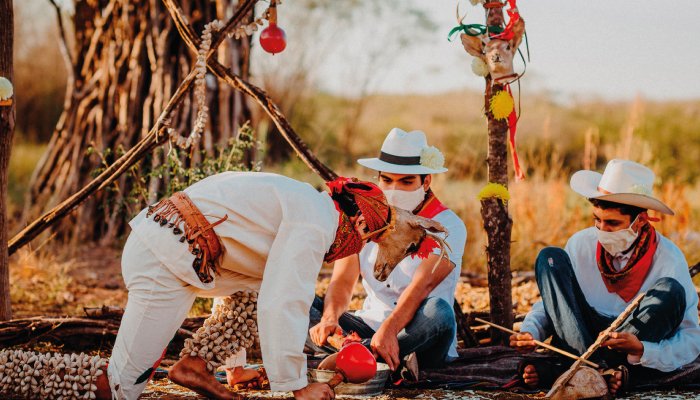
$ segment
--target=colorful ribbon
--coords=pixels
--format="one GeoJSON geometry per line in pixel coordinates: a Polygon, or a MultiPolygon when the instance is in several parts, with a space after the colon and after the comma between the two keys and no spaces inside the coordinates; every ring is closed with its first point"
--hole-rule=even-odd
{"type": "Polygon", "coordinates": [[[494,25],[488,26],[481,24],[468,24],[466,25],[462,24],[453,28],[448,34],[448,41],[452,41],[454,39],[454,35],[460,31],[463,31],[464,34],[471,36],[478,36],[493,32],[496,34],[500,34],[504,31],[503,27],[494,25]]]}
{"type": "MultiPolygon", "coordinates": [[[[518,118],[514,106],[512,112],[508,115],[509,140],[514,167],[514,174],[517,181],[521,181],[525,178],[524,174],[520,165],[517,153],[515,140],[516,136],[518,118]]],[[[512,92],[509,84],[505,84],[504,89],[512,96],[512,92]]]]}

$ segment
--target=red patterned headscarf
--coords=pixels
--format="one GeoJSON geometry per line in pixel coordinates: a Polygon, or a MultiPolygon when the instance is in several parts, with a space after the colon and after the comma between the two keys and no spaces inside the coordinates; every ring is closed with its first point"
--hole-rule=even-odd
{"type": "Polygon", "coordinates": [[[365,217],[365,222],[370,232],[376,231],[386,226],[390,219],[390,208],[384,194],[380,188],[371,182],[364,181],[360,181],[355,178],[350,178],[340,177],[332,181],[326,183],[330,190],[331,195],[345,192],[346,193],[352,195],[361,213],[365,217]]]}
{"type": "MultiPolygon", "coordinates": [[[[352,197],[360,212],[365,218],[366,224],[371,233],[380,230],[389,224],[391,213],[386,199],[382,191],[375,184],[358,180],[353,178],[340,177],[332,181],[326,183],[329,188],[331,197],[341,194],[348,194],[352,197]]],[[[324,258],[325,262],[331,262],[360,252],[364,243],[363,237],[356,231],[348,216],[340,209],[338,202],[334,200],[337,209],[340,213],[339,218],[339,224],[334,241],[324,258]]],[[[377,239],[382,235],[372,235],[372,241],[377,239]]]]}

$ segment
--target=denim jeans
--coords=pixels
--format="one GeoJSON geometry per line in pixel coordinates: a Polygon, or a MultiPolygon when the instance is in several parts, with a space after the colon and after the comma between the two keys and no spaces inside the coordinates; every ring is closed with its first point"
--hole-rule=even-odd
{"type": "MultiPolygon", "coordinates": [[[[554,330],[552,344],[575,354],[583,354],[598,337],[598,333],[606,329],[616,319],[598,313],[587,303],[575,276],[568,254],[560,248],[548,247],[540,252],[536,261],[535,270],[537,282],[545,310],[554,330]]],[[[621,325],[616,331],[633,333],[641,341],[658,342],[673,335],[683,318],[685,307],[685,290],[677,280],[670,278],[661,278],[649,289],[637,308],[621,325]]],[[[626,363],[626,354],[602,348],[595,352],[590,358],[595,361],[603,361],[610,367],[626,363]]]]}
{"type": "MultiPolygon", "coordinates": [[[[442,299],[435,297],[428,297],[420,305],[413,318],[405,328],[400,331],[397,337],[399,345],[400,359],[415,351],[420,368],[435,368],[443,365],[456,331],[454,312],[451,305],[442,299]]],[[[375,331],[360,318],[346,311],[339,319],[339,324],[345,333],[355,332],[363,339],[362,343],[368,348],[375,331]]],[[[320,322],[323,311],[323,300],[317,296],[312,305],[310,312],[310,328],[320,322]]],[[[326,346],[320,348],[307,337],[307,347],[315,352],[332,353],[337,350],[326,346]]]]}

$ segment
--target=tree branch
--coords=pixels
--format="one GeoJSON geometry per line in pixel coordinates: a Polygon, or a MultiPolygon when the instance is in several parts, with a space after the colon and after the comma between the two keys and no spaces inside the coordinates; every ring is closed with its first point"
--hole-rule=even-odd
{"type": "MultiPolygon", "coordinates": [[[[240,78],[213,58],[207,58],[208,69],[218,77],[236,89],[241,91],[252,97],[266,112],[275,124],[279,131],[306,165],[326,181],[334,180],[338,175],[324,164],[310,151],[308,147],[293,129],[278,107],[264,90],[240,78]]],[[[176,24],[178,31],[187,45],[197,54],[199,41],[191,27],[186,21],[180,9],[174,0],[162,0],[176,24]]],[[[228,29],[224,28],[215,43],[221,43],[228,29]]],[[[214,52],[214,46],[208,56],[214,52]]]]}

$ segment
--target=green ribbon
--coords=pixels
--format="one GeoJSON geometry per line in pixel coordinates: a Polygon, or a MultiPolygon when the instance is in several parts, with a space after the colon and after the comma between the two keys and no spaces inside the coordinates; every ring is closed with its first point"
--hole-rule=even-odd
{"type": "Polygon", "coordinates": [[[500,26],[488,26],[481,24],[468,24],[466,25],[462,24],[455,27],[449,32],[448,37],[448,41],[452,41],[454,39],[454,35],[461,31],[465,34],[471,36],[478,36],[486,34],[487,32],[497,34],[503,33],[504,28],[500,26]]]}

